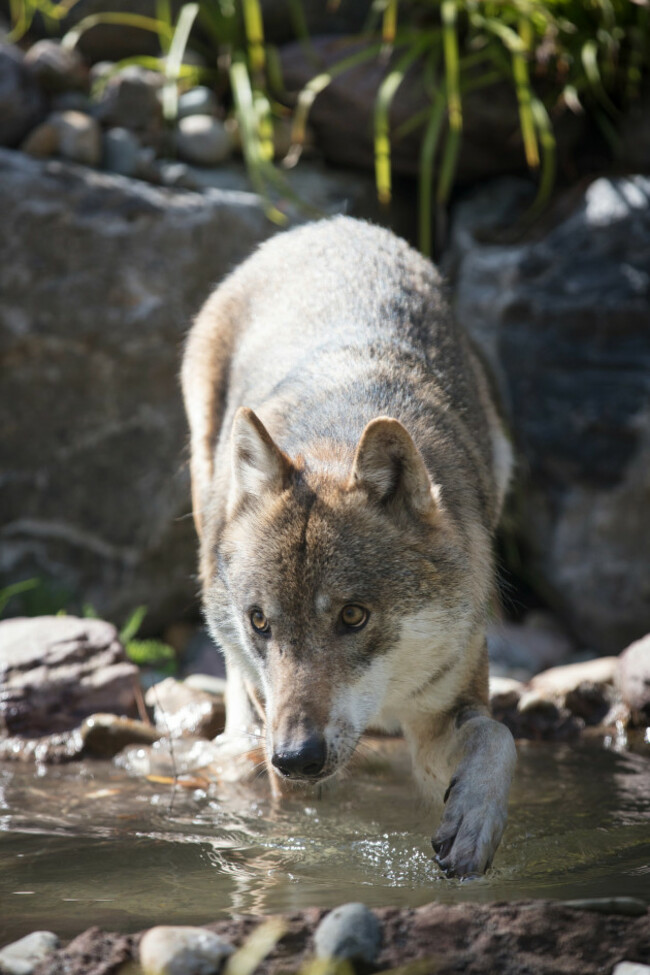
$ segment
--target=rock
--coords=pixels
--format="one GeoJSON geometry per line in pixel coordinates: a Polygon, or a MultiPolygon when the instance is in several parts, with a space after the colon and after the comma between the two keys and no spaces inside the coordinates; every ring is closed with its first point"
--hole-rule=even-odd
{"type": "Polygon", "coordinates": [[[20,144],[32,128],[42,120],[46,111],[45,102],[36,82],[24,64],[24,57],[18,48],[6,42],[0,42],[0,146],[14,147],[20,144]]]}
{"type": "MultiPolygon", "coordinates": [[[[335,77],[316,98],[310,111],[309,120],[319,147],[328,161],[334,164],[373,170],[374,164],[373,114],[377,92],[383,79],[401,55],[398,50],[391,60],[377,56],[335,77]]],[[[457,182],[465,184],[505,173],[526,172],[526,166],[520,130],[517,100],[513,86],[503,81],[497,81],[486,87],[476,87],[465,94],[463,100],[463,133],[456,173],[457,182]]],[[[319,71],[326,71],[341,60],[363,50],[364,42],[357,37],[320,36],[311,38],[309,49],[302,41],[286,44],[279,51],[284,87],[294,98],[319,71]]],[[[390,115],[391,134],[431,104],[425,93],[422,75],[417,69],[407,73],[394,98],[390,115]]],[[[391,159],[393,172],[413,176],[418,173],[423,127],[417,128],[393,142],[391,159]]],[[[560,167],[584,137],[585,120],[566,113],[554,119],[558,144],[560,167]]]]}
{"type": "Polygon", "coordinates": [[[43,39],[32,45],[25,54],[25,63],[43,90],[52,94],[72,90],[87,90],[89,81],[88,69],[80,53],[74,48],[63,47],[57,40],[43,39]]]}
{"type": "Polygon", "coordinates": [[[185,686],[196,690],[200,690],[212,695],[225,697],[227,682],[224,677],[216,677],[212,675],[203,673],[193,673],[187,677],[184,681],[185,686]]]}
{"type": "Polygon", "coordinates": [[[95,167],[100,164],[102,153],[102,139],[101,130],[96,120],[87,114],[75,111],[67,111],[59,113],[53,113],[48,120],[57,128],[59,136],[59,145],[58,152],[63,158],[89,166],[95,167]]]}
{"type": "Polygon", "coordinates": [[[520,697],[516,711],[505,711],[502,720],[509,728],[515,738],[523,738],[537,740],[565,741],[578,737],[585,723],[572,715],[568,709],[559,706],[538,690],[526,689],[520,697]]]}
{"type": "Polygon", "coordinates": [[[47,158],[56,155],[59,150],[60,138],[58,126],[48,120],[35,127],[31,131],[23,142],[20,147],[22,152],[37,158],[47,158]]]}
{"type": "Polygon", "coordinates": [[[313,936],[317,958],[338,958],[364,962],[371,965],[375,962],[381,946],[381,925],[376,916],[363,903],[347,903],[333,910],[321,921],[313,936]]]}
{"type": "Polygon", "coordinates": [[[589,725],[599,724],[611,710],[617,699],[615,684],[618,667],[618,657],[604,657],[553,668],[539,674],[530,681],[529,692],[556,704],[560,709],[565,708],[576,717],[581,718],[589,725]]]}
{"type": "Polygon", "coordinates": [[[102,620],[58,617],[16,618],[0,622],[0,720],[7,734],[33,737],[70,730],[79,725],[84,718],[97,711],[109,711],[127,714],[134,711],[138,669],[126,659],[115,628],[102,620]]]}
{"type": "Polygon", "coordinates": [[[570,655],[574,647],[571,640],[556,626],[547,627],[506,622],[489,624],[487,636],[488,650],[490,662],[525,672],[530,676],[554,664],[559,663],[570,655]]]}
{"type": "Polygon", "coordinates": [[[205,86],[197,86],[179,95],[178,103],[178,119],[193,115],[214,115],[217,109],[217,101],[216,96],[213,90],[205,86]]]}
{"type": "Polygon", "coordinates": [[[221,121],[208,115],[193,114],[180,119],[177,126],[176,141],[179,156],[187,162],[202,166],[215,166],[227,160],[231,154],[232,149],[229,134],[221,121]]]}
{"type": "Polygon", "coordinates": [[[525,683],[511,678],[497,677],[491,675],[489,681],[489,693],[490,705],[492,712],[495,717],[506,711],[517,708],[518,703],[525,689],[525,683]]]}
{"type": "Polygon", "coordinates": [[[5,975],[30,975],[39,963],[43,961],[54,951],[58,948],[60,943],[56,934],[46,931],[36,931],[8,945],[0,951],[0,974],[5,975]]]}
{"type": "Polygon", "coordinates": [[[97,107],[98,116],[105,125],[129,129],[139,133],[144,137],[150,137],[158,133],[162,125],[162,109],[159,97],[159,92],[163,81],[162,76],[157,73],[132,64],[110,77],[103,91],[97,107]]]}
{"type": "Polygon", "coordinates": [[[92,115],[94,106],[89,95],[79,91],[68,91],[57,94],[51,97],[50,102],[52,111],[61,112],[70,110],[81,112],[88,115],[92,115]]]}
{"type": "Polygon", "coordinates": [[[612,975],[650,975],[650,966],[637,962],[624,961],[617,964],[612,971],[612,975]]]}
{"type": "Polygon", "coordinates": [[[616,680],[623,702],[630,710],[632,724],[640,726],[650,723],[650,633],[648,635],[632,644],[619,656],[616,680]]]}
{"type": "Polygon", "coordinates": [[[233,951],[233,947],[216,934],[204,928],[185,926],[158,926],[146,931],[140,943],[139,956],[144,975],[215,975],[224,961],[233,951]]]}
{"type": "Polygon", "coordinates": [[[148,689],[145,698],[146,704],[154,710],[154,720],[158,729],[168,737],[193,736],[211,739],[224,730],[225,724],[225,704],[223,698],[186,685],[170,677],[148,689]]]}
{"type": "MultiPolygon", "coordinates": [[[[165,189],[56,161],[41,162],[8,150],[0,151],[0,371],[0,414],[5,418],[0,446],[0,587],[32,576],[68,589],[70,609],[88,601],[101,616],[123,623],[138,604],[148,606],[146,624],[150,632],[162,631],[167,623],[186,617],[196,606],[196,542],[185,457],[187,430],[178,384],[179,350],[190,321],[217,281],[277,229],[266,219],[260,198],[248,191],[243,166],[224,167],[220,184],[212,170],[213,187],[201,194],[165,189]],[[30,409],[16,410],[16,404],[28,402],[30,409]]],[[[305,165],[302,178],[320,190],[328,210],[356,212],[372,181],[329,174],[305,165]]]]}
{"type": "MultiPolygon", "coordinates": [[[[650,292],[650,179],[643,176],[593,182],[567,214],[539,239],[507,246],[475,239],[456,254],[455,303],[457,317],[477,343],[492,370],[508,412],[517,448],[519,477],[516,533],[527,556],[527,577],[582,644],[612,654],[650,630],[650,519],[641,518],[650,492],[650,332],[647,327],[650,292]]],[[[482,225],[500,186],[488,186],[466,199],[456,217],[463,225],[465,242],[473,211],[480,212],[482,225]]],[[[495,200],[494,209],[500,214],[503,205],[495,200]]]]}
{"type": "Polygon", "coordinates": [[[112,758],[124,748],[131,745],[151,745],[161,737],[161,733],[159,729],[143,722],[107,713],[99,713],[92,715],[84,720],[80,730],[81,736],[87,753],[100,758],[112,758]]]}
{"type": "Polygon", "coordinates": [[[126,128],[115,127],[107,130],[104,135],[103,148],[103,167],[107,170],[125,176],[133,176],[137,174],[139,159],[140,145],[138,140],[134,134],[126,128]]]}

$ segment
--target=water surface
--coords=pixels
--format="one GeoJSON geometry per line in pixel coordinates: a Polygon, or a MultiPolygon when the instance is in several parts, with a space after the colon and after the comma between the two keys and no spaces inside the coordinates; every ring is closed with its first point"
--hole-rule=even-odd
{"type": "Polygon", "coordinates": [[[434,824],[416,796],[402,759],[343,781],[335,789],[274,804],[261,784],[256,788],[215,787],[186,789],[127,776],[107,761],[40,769],[16,764],[0,765],[0,945],[40,927],[67,939],[94,923],[108,930],[136,931],[154,923],[205,923],[234,912],[270,913],[311,906],[330,907],[349,900],[362,900],[370,906],[416,906],[427,902],[488,901],[537,897],[566,898],[625,895],[650,900],[650,760],[643,755],[609,750],[596,741],[575,744],[521,743],[506,835],[488,877],[464,883],[445,879],[434,864],[429,840],[434,824]]]}

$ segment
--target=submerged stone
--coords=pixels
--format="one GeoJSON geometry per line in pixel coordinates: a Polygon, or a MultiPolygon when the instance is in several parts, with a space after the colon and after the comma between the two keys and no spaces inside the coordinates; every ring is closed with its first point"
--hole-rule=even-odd
{"type": "Polygon", "coordinates": [[[94,756],[102,758],[112,758],[124,748],[130,745],[151,745],[160,738],[161,734],[160,730],[153,726],[144,722],[105,713],[99,713],[89,716],[83,723],[81,729],[81,735],[84,742],[86,752],[94,756]]]}

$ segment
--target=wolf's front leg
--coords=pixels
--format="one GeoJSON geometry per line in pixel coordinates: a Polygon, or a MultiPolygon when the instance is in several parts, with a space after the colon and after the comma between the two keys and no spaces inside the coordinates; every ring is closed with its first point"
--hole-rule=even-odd
{"type": "Polygon", "coordinates": [[[440,825],[432,840],[438,864],[451,876],[464,877],[483,873],[488,869],[501,839],[506,823],[509,791],[516,761],[516,750],[511,733],[505,726],[489,717],[483,707],[465,707],[447,722],[439,737],[420,730],[419,740],[412,741],[416,774],[426,790],[434,793],[443,775],[448,776],[444,796],[444,811],[440,825]]]}

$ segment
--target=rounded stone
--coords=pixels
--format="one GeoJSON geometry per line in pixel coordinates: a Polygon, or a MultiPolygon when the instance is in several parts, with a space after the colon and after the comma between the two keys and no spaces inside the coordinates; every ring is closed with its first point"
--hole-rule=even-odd
{"type": "Polygon", "coordinates": [[[59,144],[60,140],[58,127],[49,121],[42,123],[32,130],[23,142],[20,147],[22,151],[36,158],[47,158],[56,155],[59,149],[59,144]]]}
{"type": "Polygon", "coordinates": [[[139,160],[140,144],[135,135],[127,129],[122,127],[114,127],[105,132],[103,143],[103,168],[109,171],[129,177],[134,176],[138,169],[139,160]]]}
{"type": "Polygon", "coordinates": [[[59,41],[48,39],[43,39],[35,43],[27,52],[25,56],[25,62],[33,75],[44,90],[51,93],[63,92],[70,90],[85,90],[88,86],[89,75],[88,70],[83,59],[77,50],[63,47],[59,41]]]}
{"type": "Polygon", "coordinates": [[[222,122],[208,115],[191,115],[179,120],[177,131],[177,150],[180,157],[186,162],[202,166],[213,166],[228,160],[232,150],[230,137],[222,122]]]}
{"type": "Polygon", "coordinates": [[[181,94],[178,101],[178,119],[194,115],[213,115],[217,108],[217,102],[215,94],[211,89],[206,86],[197,86],[181,94]]]}
{"type": "Polygon", "coordinates": [[[38,964],[59,947],[59,940],[55,933],[47,931],[36,931],[8,945],[0,951],[0,971],[5,975],[31,975],[38,964]]]}
{"type": "Polygon", "coordinates": [[[381,925],[376,916],[362,903],[350,903],[341,906],[332,911],[320,922],[314,936],[316,956],[320,958],[338,958],[363,961],[369,964],[374,962],[379,952],[381,943],[381,925]]]}
{"type": "Polygon", "coordinates": [[[54,113],[49,120],[57,127],[59,134],[59,153],[63,158],[90,166],[98,166],[102,156],[102,140],[100,127],[96,120],[90,116],[77,111],[67,111],[59,113],[54,113]]]}
{"type": "Polygon", "coordinates": [[[157,926],[146,932],[140,943],[140,963],[145,975],[214,975],[233,950],[232,946],[216,934],[204,928],[185,926],[157,926]]]}

